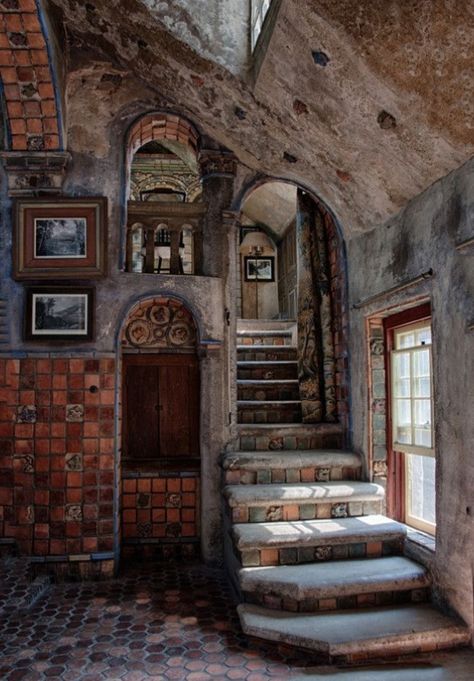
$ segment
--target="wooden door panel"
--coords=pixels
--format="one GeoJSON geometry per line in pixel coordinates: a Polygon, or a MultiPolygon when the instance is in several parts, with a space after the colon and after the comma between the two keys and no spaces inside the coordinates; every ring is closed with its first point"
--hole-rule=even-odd
{"type": "Polygon", "coordinates": [[[134,366],[126,366],[126,419],[127,423],[126,432],[126,452],[127,458],[138,460],[153,459],[159,455],[158,447],[159,441],[159,413],[157,408],[159,403],[158,379],[158,366],[134,366]]]}
{"type": "Polygon", "coordinates": [[[193,457],[198,455],[197,413],[199,404],[196,393],[194,375],[197,369],[192,365],[188,364],[183,366],[160,366],[159,392],[160,398],[160,452],[162,457],[177,457],[184,456],[193,457]]]}
{"type": "Polygon", "coordinates": [[[199,366],[195,355],[175,354],[161,354],[159,355],[132,355],[124,357],[124,410],[123,437],[125,458],[129,460],[156,460],[174,458],[199,458],[199,366]]]}

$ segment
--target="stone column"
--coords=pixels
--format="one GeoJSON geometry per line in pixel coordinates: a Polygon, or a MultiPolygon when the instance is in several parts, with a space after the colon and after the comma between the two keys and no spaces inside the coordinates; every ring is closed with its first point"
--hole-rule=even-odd
{"type": "Polygon", "coordinates": [[[223,211],[230,207],[233,196],[233,187],[237,161],[233,153],[217,150],[209,150],[203,149],[200,153],[199,159],[203,192],[202,199],[207,206],[207,210],[202,223],[202,254],[201,273],[205,276],[225,277],[228,266],[228,258],[226,229],[223,223],[223,211]]]}

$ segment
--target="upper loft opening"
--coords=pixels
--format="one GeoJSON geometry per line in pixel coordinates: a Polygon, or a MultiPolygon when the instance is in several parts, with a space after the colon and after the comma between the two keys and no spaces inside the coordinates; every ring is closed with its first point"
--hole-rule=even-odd
{"type": "Polygon", "coordinates": [[[250,37],[251,51],[254,51],[261,33],[263,29],[266,17],[272,3],[272,0],[250,0],[250,37]]]}
{"type": "Polygon", "coordinates": [[[200,205],[201,193],[200,175],[197,156],[198,150],[198,134],[192,123],[179,116],[165,113],[147,115],[135,123],[129,132],[127,145],[129,168],[127,240],[127,270],[136,273],[194,274],[196,270],[195,257],[195,242],[200,236],[200,222],[204,206],[200,205]]]}

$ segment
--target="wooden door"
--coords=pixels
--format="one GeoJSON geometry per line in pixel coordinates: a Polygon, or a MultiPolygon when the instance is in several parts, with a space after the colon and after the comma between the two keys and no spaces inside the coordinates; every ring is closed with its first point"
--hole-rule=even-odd
{"type": "Polygon", "coordinates": [[[124,460],[128,462],[160,462],[196,459],[199,457],[199,375],[196,355],[180,354],[161,354],[159,355],[124,355],[123,437],[124,460]]]}

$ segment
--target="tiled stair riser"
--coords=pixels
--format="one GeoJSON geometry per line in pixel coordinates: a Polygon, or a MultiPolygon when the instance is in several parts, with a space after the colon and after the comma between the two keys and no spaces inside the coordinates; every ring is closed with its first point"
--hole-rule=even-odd
{"type": "Polygon", "coordinates": [[[323,482],[349,480],[359,480],[361,475],[361,469],[336,467],[329,468],[325,467],[323,468],[287,469],[263,469],[254,471],[250,471],[241,469],[233,470],[226,470],[224,474],[225,484],[268,484],[289,483],[312,482],[323,482]]]}
{"type": "Polygon", "coordinates": [[[382,501],[367,501],[365,502],[304,503],[291,503],[280,505],[273,504],[253,506],[236,506],[232,508],[231,515],[233,523],[253,523],[323,519],[355,517],[382,513],[382,501]]]}
{"type": "Polygon", "coordinates": [[[284,346],[276,346],[273,348],[253,346],[249,346],[249,348],[238,348],[237,359],[239,361],[270,361],[274,362],[285,361],[296,361],[297,357],[297,353],[296,348],[284,346]]]}
{"type": "Polygon", "coordinates": [[[247,406],[238,404],[238,422],[244,424],[273,424],[296,423],[301,421],[301,404],[289,405],[279,404],[275,402],[269,405],[247,406]]]}
{"type": "Polygon", "coordinates": [[[238,400],[267,401],[274,401],[299,400],[300,398],[298,383],[267,383],[263,382],[255,385],[243,384],[238,384],[238,400]]]}
{"type": "Polygon", "coordinates": [[[238,336],[238,345],[255,346],[269,345],[280,346],[291,346],[292,342],[292,338],[291,334],[279,335],[272,334],[274,335],[246,336],[238,336]]]}
{"type": "Polygon", "coordinates": [[[261,567],[285,565],[293,565],[342,560],[368,558],[380,558],[384,556],[401,555],[404,543],[400,540],[389,540],[391,541],[370,542],[334,545],[321,545],[297,547],[275,548],[259,548],[247,549],[240,551],[236,548],[235,555],[240,561],[243,567],[261,567]]]}
{"type": "Polygon", "coordinates": [[[300,601],[287,597],[281,597],[276,594],[243,593],[246,602],[256,605],[260,605],[266,608],[277,610],[285,610],[291,612],[319,612],[344,609],[366,608],[406,603],[417,603],[429,601],[431,593],[429,588],[354,594],[353,595],[334,598],[306,598],[300,601]]]}
{"type": "Polygon", "coordinates": [[[297,379],[297,364],[292,362],[287,364],[280,364],[276,363],[268,364],[260,364],[252,365],[238,364],[237,368],[239,380],[293,380],[297,379]]]}
{"type": "Polygon", "coordinates": [[[258,435],[241,435],[238,439],[238,449],[242,451],[262,451],[297,450],[340,449],[342,446],[342,433],[337,432],[329,433],[322,433],[312,436],[307,435],[301,436],[295,436],[275,437],[270,431],[269,433],[258,435]]]}

